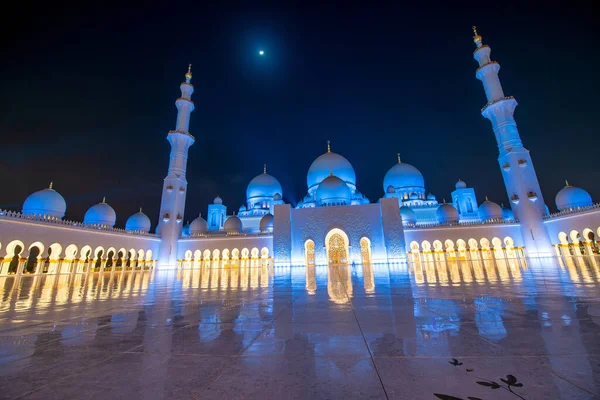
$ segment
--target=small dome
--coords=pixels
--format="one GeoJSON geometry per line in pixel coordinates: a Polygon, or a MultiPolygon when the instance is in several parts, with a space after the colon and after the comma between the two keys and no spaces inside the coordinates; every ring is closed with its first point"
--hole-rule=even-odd
{"type": "Polygon", "coordinates": [[[402,220],[402,222],[404,226],[408,225],[412,225],[416,224],[417,220],[417,218],[416,214],[410,207],[406,206],[402,206],[401,208],[400,206],[400,212],[402,220]]]}
{"type": "Polygon", "coordinates": [[[66,203],[63,197],[59,193],[52,189],[52,183],[49,188],[38,191],[28,196],[23,205],[22,209],[22,213],[28,215],[45,215],[60,218],[64,217],[66,210],[66,203]]]}
{"type": "Polygon", "coordinates": [[[414,193],[411,193],[409,197],[410,200],[418,200],[419,198],[418,194],[414,193]]]}
{"type": "Polygon", "coordinates": [[[91,225],[98,225],[114,227],[116,220],[116,214],[113,208],[104,201],[89,208],[84,217],[84,223],[91,225]]]}
{"type": "Polygon", "coordinates": [[[224,231],[227,233],[238,233],[242,231],[242,226],[243,228],[242,222],[239,217],[238,217],[234,215],[227,218],[227,219],[224,224],[224,231]]]}
{"type": "Polygon", "coordinates": [[[407,187],[415,187],[424,188],[424,180],[422,175],[418,169],[409,164],[399,162],[388,170],[384,178],[383,187],[385,191],[390,185],[397,189],[407,187]]]}
{"type": "Polygon", "coordinates": [[[260,231],[263,232],[271,232],[273,231],[274,221],[274,217],[273,215],[269,213],[262,217],[260,221],[260,231]]]}
{"type": "Polygon", "coordinates": [[[281,201],[282,199],[282,197],[280,193],[275,193],[273,197],[273,200],[276,201],[281,201]]]}
{"type": "Polygon", "coordinates": [[[482,221],[486,221],[496,219],[503,219],[503,211],[501,207],[496,203],[490,201],[486,199],[480,206],[478,210],[479,216],[482,221]]]}
{"type": "Polygon", "coordinates": [[[396,193],[396,189],[391,185],[389,185],[386,190],[386,194],[387,193],[391,194],[396,193]]]}
{"type": "Polygon", "coordinates": [[[319,185],[332,173],[347,184],[354,186],[356,185],[356,177],[355,172],[351,164],[345,157],[333,152],[327,152],[314,160],[309,169],[307,176],[307,184],[310,194],[314,191],[316,186],[319,185]]]}
{"type": "Polygon", "coordinates": [[[148,216],[142,212],[141,208],[140,211],[134,214],[127,219],[125,229],[128,231],[134,231],[149,232],[151,227],[151,222],[148,216]]]}
{"type": "Polygon", "coordinates": [[[463,189],[467,188],[467,184],[463,181],[459,179],[456,183],[455,186],[456,189],[463,189]]]}
{"type": "Polygon", "coordinates": [[[265,172],[259,175],[252,179],[248,185],[247,190],[246,196],[249,203],[253,200],[259,200],[264,197],[271,198],[277,193],[282,193],[282,188],[280,184],[276,178],[269,174],[265,172]]]}
{"type": "Polygon", "coordinates": [[[247,211],[247,209],[245,205],[241,205],[239,208],[239,212],[243,212],[247,211]]]}
{"type": "Polygon", "coordinates": [[[434,196],[432,193],[431,194],[430,192],[427,196],[427,200],[436,200],[435,194],[434,196]]]}
{"type": "Polygon", "coordinates": [[[202,218],[200,214],[196,219],[194,219],[190,225],[189,231],[191,236],[192,235],[199,234],[204,234],[208,232],[208,226],[207,221],[202,218]]]}
{"type": "Polygon", "coordinates": [[[352,193],[344,181],[335,175],[331,175],[323,180],[318,187],[316,194],[317,202],[321,204],[329,204],[333,203],[335,204],[350,205],[352,197],[352,193]]]}
{"type": "Polygon", "coordinates": [[[437,208],[436,212],[436,216],[439,224],[446,223],[457,223],[459,218],[457,209],[450,204],[444,203],[437,208]]]}
{"type": "Polygon", "coordinates": [[[555,202],[558,209],[562,210],[581,207],[591,206],[593,203],[591,197],[587,191],[581,188],[569,185],[567,182],[565,187],[559,191],[555,198],[555,202]]]}
{"type": "Polygon", "coordinates": [[[222,204],[223,202],[223,200],[219,197],[221,196],[218,196],[214,199],[213,204],[222,204]]]}

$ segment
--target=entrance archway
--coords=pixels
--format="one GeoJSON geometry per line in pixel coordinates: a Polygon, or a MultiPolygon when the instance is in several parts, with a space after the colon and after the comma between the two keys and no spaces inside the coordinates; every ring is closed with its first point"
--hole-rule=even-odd
{"type": "Polygon", "coordinates": [[[328,264],[344,264],[348,263],[349,245],[349,241],[346,233],[339,229],[335,228],[330,231],[327,235],[325,241],[327,260],[328,264]]]}
{"type": "Polygon", "coordinates": [[[305,242],[305,261],[306,265],[310,265],[311,266],[315,265],[315,245],[313,240],[309,239],[305,242]]]}
{"type": "Polygon", "coordinates": [[[364,237],[360,239],[361,256],[362,262],[363,264],[367,264],[371,263],[371,253],[370,242],[368,238],[364,237]]]}

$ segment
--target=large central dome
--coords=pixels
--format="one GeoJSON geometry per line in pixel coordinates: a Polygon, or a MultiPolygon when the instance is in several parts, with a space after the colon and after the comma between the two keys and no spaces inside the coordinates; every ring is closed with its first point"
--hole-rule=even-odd
{"type": "Polygon", "coordinates": [[[314,160],[309,169],[307,176],[307,184],[309,193],[312,194],[323,180],[332,175],[336,176],[352,188],[353,192],[356,187],[356,177],[354,169],[348,160],[343,156],[333,152],[329,151],[314,160]]]}
{"type": "Polygon", "coordinates": [[[252,179],[248,185],[247,190],[247,199],[248,203],[252,203],[252,200],[258,200],[262,198],[267,198],[271,199],[276,194],[282,195],[282,188],[278,180],[274,177],[266,172],[266,165],[264,171],[264,172],[252,179]]]}

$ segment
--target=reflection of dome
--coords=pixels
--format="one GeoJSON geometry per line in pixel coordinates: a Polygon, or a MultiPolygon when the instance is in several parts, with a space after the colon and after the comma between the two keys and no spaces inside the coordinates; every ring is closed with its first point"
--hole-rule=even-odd
{"type": "Polygon", "coordinates": [[[274,216],[270,213],[263,216],[260,221],[260,231],[263,232],[271,232],[273,231],[274,221],[274,216]]]}
{"type": "Polygon", "coordinates": [[[277,179],[272,176],[265,172],[259,175],[252,179],[248,185],[246,194],[248,201],[255,198],[260,198],[265,197],[272,198],[277,193],[282,193],[282,188],[280,184],[277,179]]]}
{"type": "Polygon", "coordinates": [[[439,223],[454,223],[458,222],[459,217],[456,208],[449,204],[443,202],[436,211],[436,216],[439,223]]]}
{"type": "Polygon", "coordinates": [[[352,195],[350,190],[344,181],[335,175],[330,175],[319,184],[316,194],[316,201],[321,204],[340,205],[349,205],[351,201],[352,195]]]}
{"type": "Polygon", "coordinates": [[[227,233],[238,233],[242,231],[242,222],[239,217],[233,215],[226,220],[224,224],[224,231],[227,233]]]}
{"type": "Polygon", "coordinates": [[[412,225],[416,224],[417,220],[417,218],[416,214],[410,207],[406,206],[402,206],[401,208],[400,206],[400,212],[402,220],[402,222],[404,226],[408,225],[412,225]]]}
{"type": "Polygon", "coordinates": [[[481,220],[484,221],[495,219],[503,219],[503,211],[501,207],[497,204],[488,200],[487,199],[479,206],[478,213],[481,220]]]}
{"type": "Polygon", "coordinates": [[[310,192],[314,191],[314,187],[318,185],[330,175],[330,172],[346,183],[352,186],[356,186],[356,179],[355,172],[351,164],[345,157],[333,152],[327,152],[314,160],[309,169],[307,176],[307,184],[310,192]]]}
{"type": "Polygon", "coordinates": [[[397,189],[405,187],[424,187],[424,180],[422,175],[418,169],[409,164],[399,162],[389,169],[384,178],[383,187],[385,191],[390,185],[397,189]]]}
{"type": "Polygon", "coordinates": [[[198,234],[204,234],[208,232],[208,226],[207,221],[203,219],[200,214],[196,219],[195,219],[191,222],[189,230],[191,235],[198,234]]]}
{"type": "Polygon", "coordinates": [[[103,225],[111,227],[115,225],[116,219],[116,214],[113,208],[104,201],[95,205],[89,208],[84,217],[84,223],[91,225],[103,225]]]}
{"type": "Polygon", "coordinates": [[[217,196],[214,200],[213,203],[216,204],[222,204],[223,202],[221,198],[219,197],[221,196],[217,196]]]}
{"type": "Polygon", "coordinates": [[[591,197],[587,191],[579,187],[571,186],[566,181],[566,186],[558,192],[555,198],[556,205],[559,210],[563,210],[572,208],[583,207],[589,206],[593,204],[591,197]]]}
{"type": "Polygon", "coordinates": [[[59,193],[52,189],[52,183],[49,188],[38,191],[30,195],[25,201],[22,208],[23,214],[32,215],[45,215],[60,218],[64,217],[66,209],[66,203],[63,197],[59,193]]]}
{"type": "Polygon", "coordinates": [[[455,187],[458,191],[458,189],[463,189],[467,188],[467,183],[459,179],[455,185],[455,187]]]}
{"type": "Polygon", "coordinates": [[[130,216],[126,223],[126,231],[134,231],[149,232],[151,227],[151,222],[148,216],[142,212],[141,208],[140,211],[130,216]]]}

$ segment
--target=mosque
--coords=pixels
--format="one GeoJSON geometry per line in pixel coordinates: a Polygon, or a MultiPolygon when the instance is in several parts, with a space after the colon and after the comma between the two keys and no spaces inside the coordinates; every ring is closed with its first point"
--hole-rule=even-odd
{"type": "Polygon", "coordinates": [[[447,203],[426,190],[424,177],[416,167],[398,160],[383,176],[381,199],[372,202],[359,191],[354,168],[344,156],[333,151],[328,142],[326,152],[313,161],[307,172],[307,194],[294,206],[284,203],[281,184],[266,168],[247,185],[246,203],[236,211],[229,210],[218,195],[209,206],[205,218],[198,216],[188,226],[184,224],[187,184],[186,175],[188,152],[195,140],[189,131],[190,114],[194,109],[191,64],[180,87],[182,95],[175,102],[178,111],[175,129],[166,135],[171,147],[168,171],[163,184],[160,211],[153,233],[151,219],[140,210],[128,219],[124,229],[115,228],[116,212],[105,200],[90,207],[80,222],[64,220],[67,203],[52,185],[29,196],[23,204],[21,212],[0,210],[0,275],[81,273],[135,269],[197,268],[202,265],[235,264],[239,262],[267,263],[273,266],[389,263],[457,259],[473,260],[500,257],[578,256],[600,252],[600,208],[585,190],[568,184],[554,196],[558,213],[550,213],[543,196],[529,151],[523,146],[514,117],[517,100],[504,94],[498,75],[501,66],[490,58],[491,50],[474,28],[474,58],[478,64],[475,76],[482,82],[487,101],[480,113],[491,122],[499,153],[498,161],[510,203],[506,206],[477,198],[475,190],[459,179],[447,203]]]}

